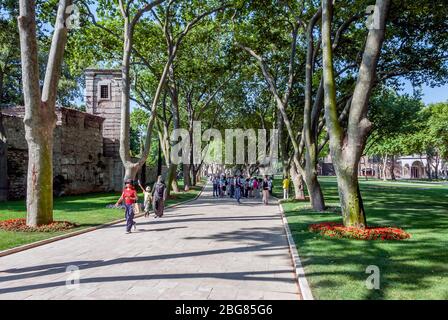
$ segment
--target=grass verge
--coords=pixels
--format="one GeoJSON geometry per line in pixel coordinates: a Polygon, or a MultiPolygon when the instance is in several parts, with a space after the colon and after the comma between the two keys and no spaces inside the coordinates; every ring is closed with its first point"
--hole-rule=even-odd
{"type": "MultiPolygon", "coordinates": [[[[115,203],[121,194],[117,193],[99,193],[95,194],[62,197],[54,199],[54,220],[59,221],[68,221],[76,224],[78,227],[66,231],[48,232],[15,232],[0,230],[0,251],[61,235],[87,228],[97,226],[113,221],[124,218],[124,211],[117,209],[107,209],[106,205],[115,203]]],[[[25,201],[11,201],[0,203],[0,221],[11,219],[26,217],[26,210],[25,201]]],[[[166,205],[171,205],[192,199],[199,194],[201,187],[193,187],[189,192],[172,193],[174,199],[168,199],[166,205]]],[[[143,201],[143,195],[139,193],[139,201],[143,201]]],[[[179,186],[181,191],[183,186],[180,181],[179,186]]]]}
{"type": "MultiPolygon", "coordinates": [[[[367,215],[367,223],[372,226],[397,226],[411,234],[411,238],[403,241],[365,241],[345,239],[328,239],[308,231],[308,225],[313,223],[332,222],[342,222],[339,212],[336,180],[332,177],[324,177],[320,179],[326,199],[327,212],[314,212],[307,202],[286,202],[282,204],[295,242],[314,296],[318,299],[448,299],[448,223],[448,186],[440,184],[426,186],[422,188],[421,184],[401,182],[384,182],[376,180],[361,181],[361,190],[367,215]],[[380,290],[368,290],[365,283],[369,274],[365,271],[371,265],[378,266],[380,273],[380,290]]],[[[281,191],[281,184],[278,179],[275,191],[278,196],[281,191]]]]}

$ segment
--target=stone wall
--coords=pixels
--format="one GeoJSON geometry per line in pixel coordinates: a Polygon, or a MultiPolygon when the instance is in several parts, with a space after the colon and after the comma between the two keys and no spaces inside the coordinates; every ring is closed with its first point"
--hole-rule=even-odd
{"type": "Polygon", "coordinates": [[[55,149],[54,161],[55,165],[55,189],[58,193],[71,194],[106,191],[109,190],[110,183],[107,166],[108,161],[103,155],[103,148],[102,125],[104,119],[85,113],[69,109],[61,109],[61,125],[57,127],[55,149]]]}
{"type": "MultiPolygon", "coordinates": [[[[103,118],[76,110],[64,108],[59,108],[57,112],[58,122],[54,134],[53,162],[54,166],[54,187],[55,195],[100,192],[115,190],[121,186],[122,174],[122,167],[120,162],[110,157],[105,157],[102,132],[103,118]]],[[[3,123],[7,141],[8,199],[15,199],[24,198],[26,194],[26,178],[28,154],[23,119],[19,116],[4,112],[3,123]]]]}
{"type": "Polygon", "coordinates": [[[19,117],[4,115],[3,117],[3,125],[7,141],[7,162],[8,184],[7,191],[8,195],[8,199],[14,199],[23,198],[26,193],[26,187],[27,163],[28,159],[27,144],[25,138],[25,133],[23,119],[19,117]]]}

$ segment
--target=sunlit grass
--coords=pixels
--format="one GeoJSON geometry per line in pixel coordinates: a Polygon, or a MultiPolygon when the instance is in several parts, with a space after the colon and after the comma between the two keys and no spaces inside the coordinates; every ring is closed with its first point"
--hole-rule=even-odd
{"type": "MultiPolygon", "coordinates": [[[[68,196],[59,198],[55,198],[54,207],[54,220],[61,221],[67,221],[75,223],[80,227],[63,232],[12,232],[0,230],[0,250],[3,250],[67,233],[86,228],[99,225],[119,219],[124,218],[124,214],[123,210],[106,208],[107,205],[116,203],[120,195],[119,193],[100,193],[96,194],[73,196],[68,196]]],[[[26,218],[25,200],[18,201],[0,202],[0,220],[6,220],[16,218],[26,218]]],[[[167,206],[194,198],[199,192],[199,187],[186,192],[173,193],[174,199],[167,200],[167,206]]],[[[140,203],[143,199],[143,195],[139,194],[140,203]]],[[[181,191],[183,187],[182,182],[180,184],[181,191]]]]}
{"type": "MultiPolygon", "coordinates": [[[[365,181],[361,179],[361,188],[369,225],[382,226],[398,226],[411,234],[411,239],[403,241],[372,241],[325,239],[307,230],[309,224],[327,221],[342,221],[338,210],[330,210],[326,212],[314,212],[306,202],[285,202],[284,207],[293,236],[304,264],[306,274],[314,295],[319,299],[448,299],[448,185],[442,183],[428,184],[423,188],[414,182],[385,182],[377,180],[365,181]],[[371,264],[380,267],[380,290],[367,290],[365,283],[367,277],[366,268],[371,264]]],[[[335,178],[320,178],[325,195],[327,206],[339,206],[335,178]]],[[[280,191],[280,181],[276,181],[277,191],[280,191]]]]}

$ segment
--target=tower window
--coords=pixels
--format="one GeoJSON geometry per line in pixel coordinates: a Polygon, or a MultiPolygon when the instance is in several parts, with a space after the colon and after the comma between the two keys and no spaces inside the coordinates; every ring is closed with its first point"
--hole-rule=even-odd
{"type": "Polygon", "coordinates": [[[100,88],[100,98],[103,99],[109,99],[109,86],[107,85],[101,85],[100,88]]]}

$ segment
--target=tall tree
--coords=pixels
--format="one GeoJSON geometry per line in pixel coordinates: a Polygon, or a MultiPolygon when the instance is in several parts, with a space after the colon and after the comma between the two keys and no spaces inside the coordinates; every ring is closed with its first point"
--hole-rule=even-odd
{"type": "Polygon", "coordinates": [[[3,124],[3,116],[0,111],[0,201],[6,201],[8,196],[7,191],[8,184],[7,163],[7,142],[5,130],[3,124]]]}
{"type": "Polygon", "coordinates": [[[130,109],[131,87],[131,77],[130,73],[131,57],[133,51],[134,33],[137,24],[143,15],[147,12],[153,10],[155,6],[161,4],[165,0],[156,0],[149,3],[143,3],[137,9],[133,8],[134,4],[133,1],[127,1],[119,0],[119,7],[124,24],[123,31],[122,79],[121,108],[120,150],[120,156],[125,169],[125,179],[135,179],[137,173],[144,164],[149,154],[151,145],[152,131],[156,114],[156,110],[162,89],[166,79],[168,70],[173,59],[170,55],[163,71],[151,105],[151,114],[148,123],[145,144],[140,158],[136,161],[132,159],[130,147],[130,109]]]}
{"type": "Polygon", "coordinates": [[[19,15],[18,19],[21,53],[23,90],[25,105],[25,115],[24,120],[28,150],[27,204],[27,225],[34,226],[53,222],[53,133],[56,123],[55,105],[56,103],[57,89],[68,31],[66,23],[70,13],[69,6],[73,5],[71,0],[60,0],[58,8],[42,91],[40,89],[37,36],[36,31],[36,5],[34,0],[19,0],[19,15]]]}
{"type": "Polygon", "coordinates": [[[330,140],[330,151],[337,178],[340,201],[344,225],[362,228],[366,227],[366,218],[358,181],[358,166],[372,123],[367,119],[368,103],[375,80],[376,69],[385,35],[386,23],[386,18],[389,10],[390,0],[377,0],[375,5],[374,20],[368,33],[356,84],[350,104],[350,109],[348,115],[347,131],[345,133],[341,126],[338,117],[332,43],[331,38],[331,29],[333,13],[333,2],[329,0],[322,0],[322,34],[323,70],[325,113],[326,124],[330,140]]]}

